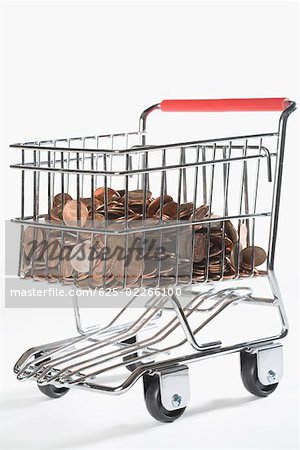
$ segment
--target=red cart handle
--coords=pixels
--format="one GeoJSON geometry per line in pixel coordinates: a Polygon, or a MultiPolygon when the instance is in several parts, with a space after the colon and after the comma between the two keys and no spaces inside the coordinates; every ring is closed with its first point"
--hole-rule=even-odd
{"type": "Polygon", "coordinates": [[[283,111],[292,103],[286,98],[251,98],[249,99],[214,99],[198,100],[194,99],[190,100],[163,100],[160,104],[160,109],[165,112],[174,112],[178,111],[185,112],[214,112],[237,111],[283,111]]]}

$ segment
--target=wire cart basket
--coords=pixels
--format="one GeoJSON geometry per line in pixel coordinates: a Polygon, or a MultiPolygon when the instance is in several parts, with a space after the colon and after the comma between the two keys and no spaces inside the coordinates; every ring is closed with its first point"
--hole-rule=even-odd
{"type": "Polygon", "coordinates": [[[146,405],[152,417],[163,422],[172,422],[183,414],[190,398],[189,363],[223,354],[240,353],[241,377],[246,389],[256,396],[265,397],[275,390],[283,375],[282,346],[279,340],[286,336],[289,327],[274,270],[274,265],[287,119],[296,106],[294,102],[284,98],[254,99],[198,100],[165,100],[145,110],[140,117],[139,131],[133,132],[22,143],[10,145],[21,152],[21,163],[11,165],[21,173],[21,216],[13,220],[20,224],[20,249],[18,275],[25,280],[39,280],[48,283],[60,283],[66,290],[77,289],[97,293],[99,305],[112,293],[109,323],[82,327],[78,298],[74,295],[73,302],[78,336],[31,348],[22,355],[13,368],[19,380],[34,379],[42,392],[52,398],[62,397],[73,386],[111,394],[123,394],[142,378],[146,405]],[[277,132],[163,144],[154,143],[146,132],[146,124],[149,114],[157,110],[163,112],[281,112],[277,132]],[[271,315],[279,325],[279,331],[265,335],[271,315]],[[247,326],[252,333],[249,338],[240,337],[247,326]],[[237,320],[236,311],[243,317],[237,320]],[[261,294],[267,288],[269,295],[261,294]],[[262,327],[262,338],[259,329],[259,322],[262,327]]]}

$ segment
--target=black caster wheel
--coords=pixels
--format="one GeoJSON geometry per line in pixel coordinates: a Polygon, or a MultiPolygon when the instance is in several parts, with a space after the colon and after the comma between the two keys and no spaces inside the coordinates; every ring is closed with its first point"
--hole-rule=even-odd
{"type": "Polygon", "coordinates": [[[45,395],[51,398],[59,398],[66,394],[69,390],[70,389],[65,387],[59,388],[58,388],[55,386],[50,384],[48,385],[42,386],[38,385],[39,390],[45,395]]]}
{"type": "MultiPolygon", "coordinates": [[[[50,384],[48,385],[43,386],[41,385],[37,385],[39,390],[45,395],[51,398],[59,398],[66,394],[69,390],[69,388],[65,387],[58,388],[55,386],[50,384]]],[[[43,355],[43,353],[42,352],[34,356],[37,358],[43,355]]],[[[49,360],[50,362],[50,358],[48,358],[43,361],[45,362],[49,360]]]]}
{"type": "Polygon", "coordinates": [[[242,351],[240,354],[241,366],[241,375],[242,381],[246,389],[252,394],[258,397],[266,397],[275,391],[278,385],[278,383],[268,385],[264,385],[258,380],[257,361],[256,354],[252,354],[246,351],[242,351]]]}
{"type": "Polygon", "coordinates": [[[143,379],[144,383],[144,393],[146,406],[151,416],[158,421],[166,423],[172,422],[179,418],[185,411],[186,407],[180,408],[172,411],[168,410],[162,405],[160,389],[159,376],[154,376],[144,375],[143,379]]]}

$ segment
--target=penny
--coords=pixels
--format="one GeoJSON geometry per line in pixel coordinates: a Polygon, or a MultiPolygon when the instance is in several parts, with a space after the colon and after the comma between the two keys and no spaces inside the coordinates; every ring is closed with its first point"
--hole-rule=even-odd
{"type": "Polygon", "coordinates": [[[66,225],[72,227],[77,225],[83,227],[85,224],[87,220],[88,216],[88,210],[86,206],[81,202],[79,200],[79,204],[80,218],[79,217],[77,221],[77,204],[78,204],[77,200],[69,200],[65,205],[63,209],[63,219],[66,225]]]}
{"type": "Polygon", "coordinates": [[[161,203],[163,205],[172,201],[173,201],[173,198],[171,196],[167,195],[163,195],[162,198],[160,197],[155,198],[149,205],[148,208],[147,212],[148,216],[153,216],[160,208],[161,203]]]}
{"type": "Polygon", "coordinates": [[[93,285],[96,286],[102,286],[105,281],[105,280],[109,278],[111,265],[111,260],[107,260],[101,259],[102,260],[97,260],[94,265],[92,273],[92,277],[93,285]]]}
{"type": "MultiPolygon", "coordinates": [[[[190,220],[192,220],[199,221],[204,219],[209,211],[209,206],[204,204],[205,205],[202,205],[196,209],[194,214],[191,215],[190,220]]],[[[202,224],[198,224],[194,226],[195,230],[198,230],[202,228],[202,224]]]]}
{"type": "Polygon", "coordinates": [[[62,214],[62,209],[60,204],[59,206],[55,207],[50,210],[50,216],[51,220],[55,221],[60,223],[63,219],[62,214]]]}
{"type": "Polygon", "coordinates": [[[44,257],[47,262],[49,268],[55,268],[59,264],[61,247],[60,249],[60,243],[58,239],[51,237],[50,237],[47,243],[47,247],[45,253],[44,252],[44,257]]]}
{"type": "Polygon", "coordinates": [[[72,266],[77,272],[84,273],[88,273],[90,268],[90,244],[88,243],[80,243],[73,247],[70,257],[70,261],[72,266]]]}
{"type": "Polygon", "coordinates": [[[73,271],[73,267],[70,260],[70,256],[65,255],[62,258],[60,265],[60,273],[63,278],[67,278],[72,276],[73,271]]]}
{"type": "MultiPolygon", "coordinates": [[[[141,286],[144,281],[146,286],[163,286],[170,282],[176,283],[202,282],[208,280],[232,279],[239,274],[240,278],[263,275],[265,271],[260,271],[255,267],[264,263],[267,257],[265,251],[260,247],[247,246],[248,235],[247,222],[240,219],[238,232],[231,221],[210,213],[210,206],[205,204],[196,208],[193,202],[177,204],[169,194],[153,198],[150,190],[137,189],[129,191],[107,188],[108,203],[104,206],[105,188],[100,186],[95,192],[93,209],[91,197],[82,197],[79,202],[80,212],[80,228],[79,232],[50,230],[47,234],[48,246],[43,243],[45,234],[42,229],[36,229],[37,250],[35,250],[34,273],[35,279],[45,279],[49,271],[49,282],[73,283],[75,278],[79,287],[112,286],[122,288],[124,283],[125,270],[127,275],[126,286],[141,286]],[[209,219],[216,219],[207,223],[190,224],[176,229],[167,226],[170,221],[177,220],[204,221],[209,219]],[[70,257],[60,254],[65,247],[69,249],[70,257]],[[126,228],[136,231],[134,234],[126,234],[126,228]],[[194,253],[191,245],[194,231],[194,253]],[[114,234],[106,234],[106,230],[113,230],[114,234]],[[126,210],[126,194],[128,199],[128,209],[126,210]],[[95,234],[87,229],[96,230],[95,234]]],[[[68,193],[55,195],[49,216],[44,216],[46,222],[62,224],[62,219],[67,227],[77,226],[77,202],[68,193]]],[[[30,241],[33,227],[29,227],[24,232],[23,241],[24,253],[22,257],[21,275],[25,277],[33,277],[30,256],[30,241]]]]}
{"type": "Polygon", "coordinates": [[[140,189],[136,189],[138,190],[133,190],[128,192],[128,199],[129,203],[138,203],[142,202],[143,203],[145,195],[146,195],[146,202],[150,202],[149,201],[152,196],[152,192],[147,190],[145,193],[144,190],[140,189]]]}
{"type": "Polygon", "coordinates": [[[244,248],[241,253],[241,260],[242,264],[247,266],[251,268],[252,264],[252,260],[253,262],[253,267],[256,267],[261,265],[266,261],[267,257],[265,250],[263,248],[256,246],[249,246],[245,248],[244,248]]]}
{"type": "MultiPolygon", "coordinates": [[[[99,187],[101,188],[97,188],[94,193],[94,197],[101,201],[103,204],[105,200],[105,187],[99,187]]],[[[118,192],[113,189],[109,187],[107,187],[107,195],[108,201],[111,199],[115,198],[119,198],[119,196],[118,192]]]]}
{"type": "Polygon", "coordinates": [[[24,231],[23,238],[23,242],[22,240],[25,255],[31,259],[33,255],[36,260],[42,257],[44,250],[44,234],[41,228],[28,226],[24,231]]]}
{"type": "Polygon", "coordinates": [[[177,217],[177,211],[178,205],[176,202],[172,201],[169,202],[163,205],[162,211],[163,215],[165,215],[169,217],[171,219],[176,219],[177,217]]]}
{"type": "Polygon", "coordinates": [[[133,283],[138,280],[142,273],[144,268],[144,264],[142,260],[134,259],[125,267],[125,260],[115,259],[112,264],[111,270],[114,276],[114,278],[123,283],[126,275],[127,285],[133,283]]]}
{"type": "Polygon", "coordinates": [[[60,206],[61,206],[67,202],[67,201],[72,200],[72,197],[67,193],[60,193],[56,195],[55,195],[53,199],[53,208],[60,206]]]}
{"type": "Polygon", "coordinates": [[[200,262],[204,259],[206,258],[207,250],[207,242],[205,236],[199,233],[196,233],[194,239],[194,261],[196,262],[200,262]]]}
{"type": "Polygon", "coordinates": [[[180,205],[180,210],[179,215],[180,219],[188,219],[192,213],[193,209],[193,204],[192,202],[188,202],[180,205]]]}
{"type": "Polygon", "coordinates": [[[231,221],[227,220],[229,221],[225,221],[225,232],[227,236],[233,243],[237,242],[238,238],[237,232],[231,221]]]}
{"type": "Polygon", "coordinates": [[[120,197],[123,197],[124,196],[126,191],[123,189],[118,190],[116,191],[120,197]]]}

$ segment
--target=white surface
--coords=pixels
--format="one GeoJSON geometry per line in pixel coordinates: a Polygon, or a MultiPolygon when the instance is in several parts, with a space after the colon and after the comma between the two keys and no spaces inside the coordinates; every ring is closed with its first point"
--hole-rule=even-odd
{"type": "MultiPolygon", "coordinates": [[[[3,217],[9,218],[19,213],[19,174],[8,170],[8,164],[16,160],[17,155],[7,147],[9,143],[37,139],[136,129],[138,115],[144,108],[165,98],[196,98],[286,96],[298,101],[298,2],[227,2],[113,2],[7,2],[3,3],[4,84],[3,95],[4,131],[1,155],[6,157],[2,165],[2,182],[7,191],[1,201],[3,217]]],[[[192,399],[184,416],[174,424],[166,425],[157,423],[149,416],[143,403],[141,382],[123,396],[114,397],[74,390],[61,399],[51,401],[41,395],[34,384],[17,382],[12,372],[13,364],[23,351],[31,346],[75,334],[71,310],[5,310],[2,345],[4,350],[3,371],[3,429],[1,435],[3,448],[253,448],[298,448],[298,311],[299,295],[297,291],[298,247],[296,232],[299,228],[297,211],[298,169],[299,150],[296,117],[291,117],[289,124],[282,197],[281,224],[278,238],[277,271],[291,325],[289,337],[284,341],[285,375],[279,388],[270,398],[258,400],[246,392],[240,381],[237,354],[191,365],[192,399]]],[[[176,117],[165,119],[175,137],[184,132],[192,137],[189,129],[201,126],[201,118],[189,114],[189,123],[183,131],[176,117]]],[[[207,133],[201,129],[201,136],[207,133]]]]}

